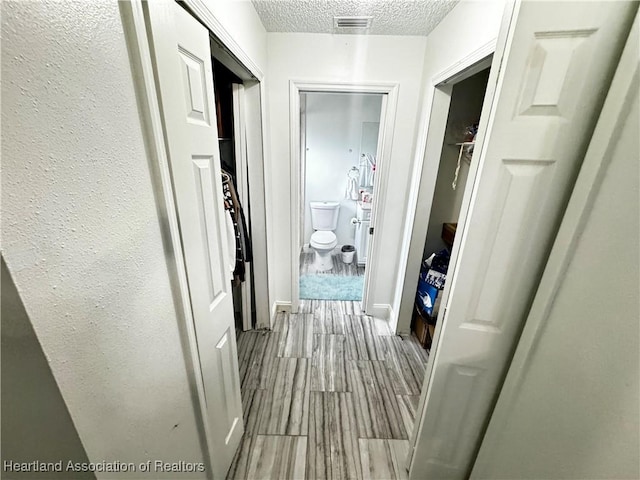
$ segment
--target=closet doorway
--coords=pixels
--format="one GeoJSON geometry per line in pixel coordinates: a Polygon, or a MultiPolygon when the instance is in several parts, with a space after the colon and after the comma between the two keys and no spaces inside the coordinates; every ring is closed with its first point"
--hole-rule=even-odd
{"type": "Polygon", "coordinates": [[[387,312],[378,311],[372,294],[375,290],[377,260],[382,253],[376,242],[376,229],[383,226],[383,209],[386,193],[386,174],[391,151],[391,142],[397,99],[398,84],[330,84],[292,81],[290,85],[291,155],[291,272],[292,312],[297,313],[300,299],[314,299],[360,301],[362,312],[384,318],[387,312]],[[321,284],[328,279],[339,281],[335,293],[331,294],[332,286],[321,284]],[[349,298],[339,296],[351,293],[349,298]]]}
{"type": "Polygon", "coordinates": [[[227,239],[230,256],[228,260],[229,268],[232,273],[232,291],[236,332],[245,331],[254,328],[256,317],[256,307],[254,295],[255,285],[252,266],[253,256],[251,216],[246,145],[242,107],[244,91],[243,81],[214,57],[212,63],[218,137],[223,183],[223,190],[225,194],[225,209],[228,215],[227,222],[227,239]]]}
{"type": "Polygon", "coordinates": [[[457,231],[466,186],[474,181],[469,176],[476,138],[489,78],[490,68],[486,68],[453,85],[439,164],[435,180],[435,187],[429,215],[423,219],[427,229],[421,256],[420,269],[412,314],[411,329],[426,348],[430,350],[446,282],[452,250],[457,231]]]}
{"type": "Polygon", "coordinates": [[[302,245],[299,262],[300,272],[299,288],[301,300],[361,301],[368,258],[369,229],[377,163],[377,152],[383,94],[374,94],[313,92],[300,94],[301,137],[302,223],[302,245]]]}

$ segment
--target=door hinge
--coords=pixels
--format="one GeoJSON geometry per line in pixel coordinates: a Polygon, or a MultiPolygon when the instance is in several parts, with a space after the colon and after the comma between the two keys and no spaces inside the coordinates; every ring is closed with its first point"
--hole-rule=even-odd
{"type": "Polygon", "coordinates": [[[370,227],[369,230],[369,234],[372,235],[373,235],[374,231],[374,227],[370,227]]]}

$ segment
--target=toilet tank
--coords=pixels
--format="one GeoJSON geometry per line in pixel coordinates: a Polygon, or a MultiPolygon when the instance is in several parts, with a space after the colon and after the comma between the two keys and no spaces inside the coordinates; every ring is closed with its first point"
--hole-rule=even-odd
{"type": "Polygon", "coordinates": [[[338,216],[340,204],[334,201],[311,201],[310,204],[312,228],[316,230],[332,231],[337,228],[338,216]]]}

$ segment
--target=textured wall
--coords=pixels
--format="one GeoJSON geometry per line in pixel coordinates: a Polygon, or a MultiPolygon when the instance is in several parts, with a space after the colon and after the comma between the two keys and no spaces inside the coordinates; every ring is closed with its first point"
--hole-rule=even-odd
{"type": "Polygon", "coordinates": [[[36,2],[3,2],[2,31],[2,154],[3,254],[90,461],[139,461],[150,459],[202,461],[202,455],[157,214],[120,15],[117,2],[40,1],[36,2]]]}
{"type": "Polygon", "coordinates": [[[382,99],[382,95],[317,94],[307,94],[306,137],[305,214],[304,223],[305,227],[303,242],[307,245],[313,232],[311,222],[310,201],[340,201],[340,209],[336,233],[338,245],[355,244],[355,227],[349,222],[356,215],[356,202],[345,197],[347,173],[352,166],[358,167],[362,134],[362,122],[379,122],[382,99]]]}
{"type": "Polygon", "coordinates": [[[272,184],[273,197],[271,205],[274,221],[274,244],[279,246],[270,265],[270,272],[274,275],[277,301],[291,301],[290,200],[289,109],[289,80],[297,80],[364,83],[369,82],[400,82],[395,128],[392,138],[392,151],[389,163],[387,199],[384,207],[384,223],[376,233],[382,253],[379,271],[386,274],[377,280],[375,291],[371,293],[372,303],[391,304],[400,240],[399,233],[402,229],[415,138],[419,91],[420,91],[426,39],[422,37],[331,35],[322,34],[270,33],[268,37],[268,82],[272,184]]]}
{"type": "MultiPolygon", "coordinates": [[[[2,424],[1,428],[2,442],[2,462],[29,462],[35,459],[45,462],[57,462],[62,459],[66,462],[88,462],[86,454],[48,364],[36,337],[21,299],[2,258],[1,273],[1,373],[2,385],[1,392],[2,424]]],[[[47,476],[52,479],[90,479],[96,476],[91,472],[56,472],[47,476]]],[[[41,478],[42,474],[34,472],[11,472],[11,479],[41,478]]]]}

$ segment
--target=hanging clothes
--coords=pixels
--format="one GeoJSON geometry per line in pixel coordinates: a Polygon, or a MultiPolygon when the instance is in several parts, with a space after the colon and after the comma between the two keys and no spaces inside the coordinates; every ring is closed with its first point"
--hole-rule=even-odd
{"type": "Polygon", "coordinates": [[[243,210],[236,193],[233,177],[228,173],[223,170],[222,173],[223,197],[225,210],[229,213],[232,221],[235,235],[235,267],[233,272],[235,284],[245,281],[245,262],[250,262],[252,258],[251,242],[243,210]]]}

